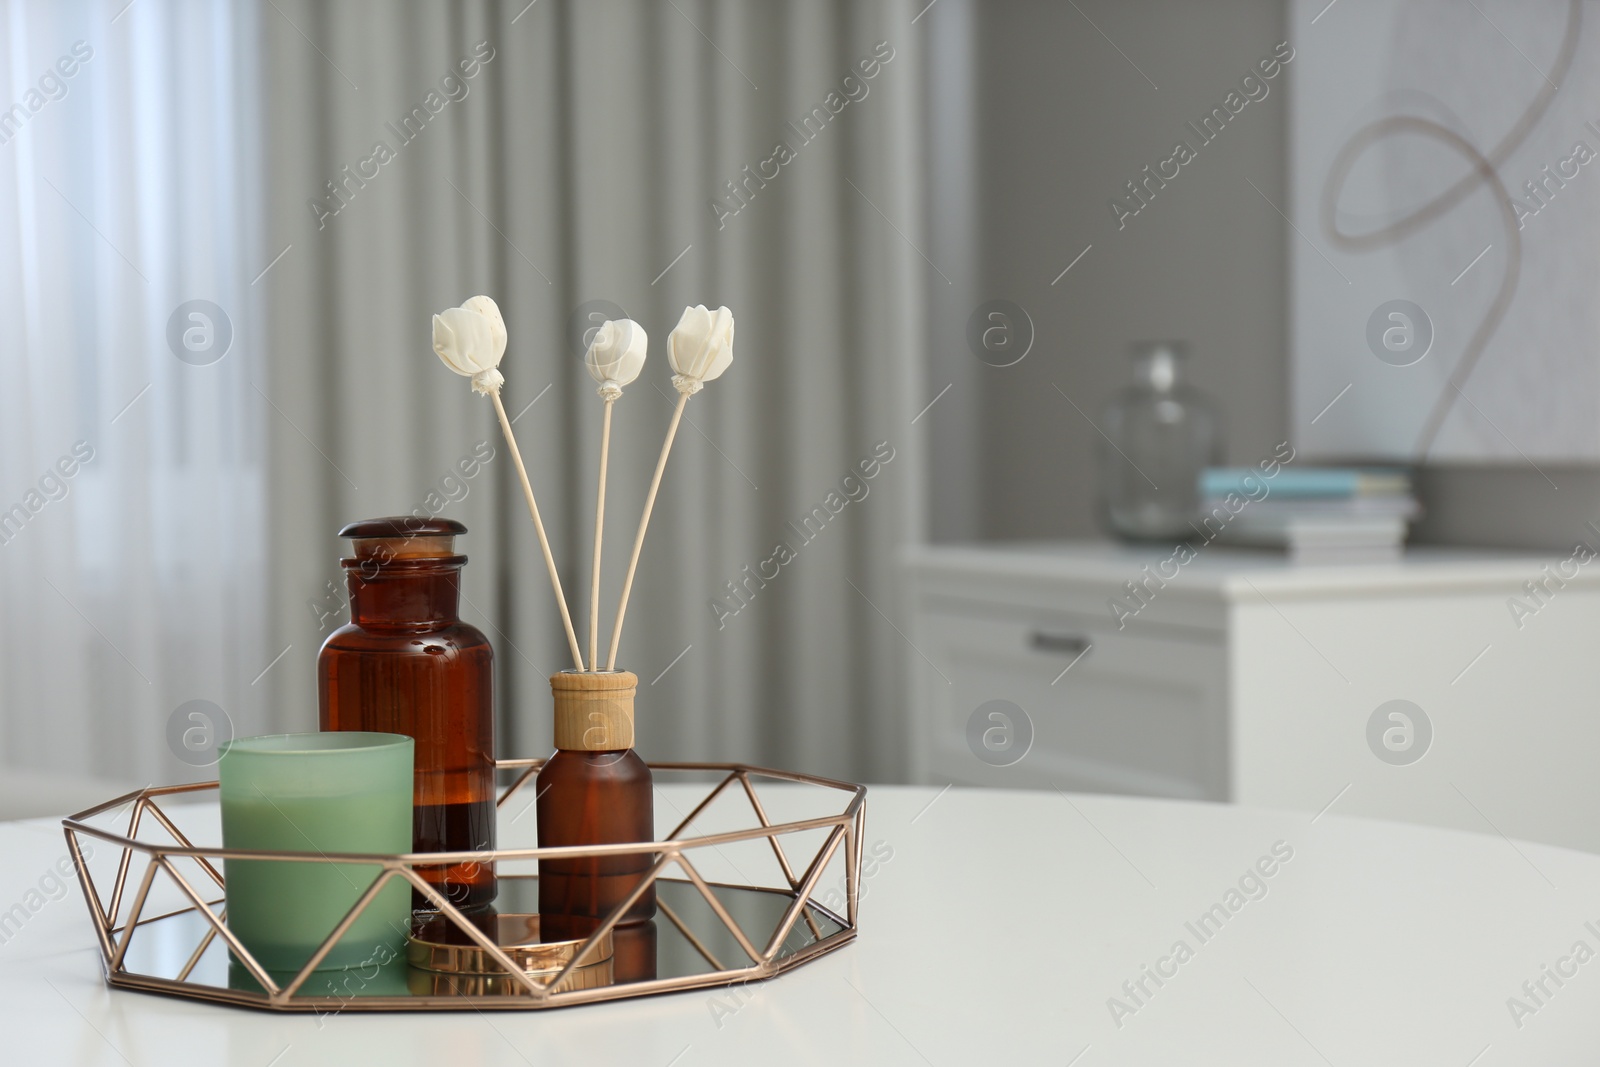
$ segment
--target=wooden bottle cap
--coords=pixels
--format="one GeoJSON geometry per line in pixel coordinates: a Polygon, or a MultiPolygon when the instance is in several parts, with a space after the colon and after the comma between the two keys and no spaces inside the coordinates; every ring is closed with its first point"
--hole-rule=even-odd
{"type": "Polygon", "coordinates": [[[633,708],[638,678],[633,673],[624,671],[581,672],[567,670],[551,676],[550,680],[554,701],[554,739],[556,748],[571,751],[615,751],[633,748],[634,742],[633,708]]]}

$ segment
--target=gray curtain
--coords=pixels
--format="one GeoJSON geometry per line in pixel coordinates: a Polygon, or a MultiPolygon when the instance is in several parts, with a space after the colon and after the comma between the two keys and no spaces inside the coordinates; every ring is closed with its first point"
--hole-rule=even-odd
{"type": "Polygon", "coordinates": [[[916,164],[921,123],[915,9],[899,3],[613,2],[439,5],[278,0],[262,14],[270,185],[266,243],[284,256],[266,275],[270,337],[256,379],[269,401],[272,620],[284,660],[264,679],[284,727],[306,727],[315,718],[314,653],[340,618],[337,527],[351,519],[420,509],[462,519],[470,528],[464,614],[496,644],[503,755],[543,755],[550,747],[549,673],[570,665],[543,563],[490,407],[430,353],[429,315],[481,292],[499,300],[510,330],[505,393],[579,628],[585,629],[601,408],[573,337],[575,315],[619,306],[651,333],[650,363],[616,406],[608,496],[602,644],[671,404],[664,341],[685,304],[728,305],[739,323],[732,370],[689,403],[645,547],[618,664],[639,674],[639,748],[651,760],[737,759],[877,781],[901,776],[901,677],[909,650],[896,578],[896,548],[919,535],[917,412],[926,401],[919,360],[923,262],[916,164]],[[495,456],[470,480],[456,466],[483,441],[495,456]],[[792,156],[768,165],[780,140],[792,156]]]}

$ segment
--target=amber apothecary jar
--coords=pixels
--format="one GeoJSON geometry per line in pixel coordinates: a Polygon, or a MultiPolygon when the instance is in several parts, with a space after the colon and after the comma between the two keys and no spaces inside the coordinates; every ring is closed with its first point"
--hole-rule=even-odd
{"type": "MultiPolygon", "coordinates": [[[[356,730],[407,734],[415,739],[413,851],[492,851],[495,841],[492,648],[484,634],[459,618],[459,581],[467,557],[455,553],[454,539],[467,529],[457,521],[404,516],[368,520],[347,525],[339,534],[352,540],[352,555],[342,560],[348,583],[352,619],[327,638],[318,657],[320,719],[323,730],[356,730]]],[[[494,901],[496,886],[492,864],[464,863],[425,869],[418,872],[459,908],[481,908],[494,901]]],[[[413,908],[429,911],[428,899],[414,890],[413,908]]]]}

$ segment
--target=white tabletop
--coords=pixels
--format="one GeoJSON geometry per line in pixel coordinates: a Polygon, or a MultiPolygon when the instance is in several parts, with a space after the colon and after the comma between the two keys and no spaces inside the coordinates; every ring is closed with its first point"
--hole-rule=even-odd
{"type": "MultiPolygon", "coordinates": [[[[868,794],[867,843],[892,854],[865,883],[859,942],[736,998],[713,990],[530,1013],[283,1016],[105,988],[90,923],[78,888],[40,907],[0,949],[0,1060],[8,1064],[275,1067],[323,1064],[575,1065],[836,1064],[1311,1064],[1496,1065],[1594,1062],[1600,1034],[1600,943],[1600,856],[1490,836],[1365,820],[1179,802],[1005,791],[879,787],[868,794]],[[1202,939],[1191,927],[1214,905],[1237,907],[1202,939]],[[1271,877],[1244,880],[1248,894],[1228,895],[1258,863],[1271,877]],[[1181,963],[1169,955],[1181,940],[1192,955],[1181,963]],[[1167,971],[1158,987],[1145,967],[1167,971]],[[1509,997],[1527,1006],[1513,1019],[1509,997]]],[[[25,901],[65,849],[55,822],[0,824],[0,909],[25,901]]]]}

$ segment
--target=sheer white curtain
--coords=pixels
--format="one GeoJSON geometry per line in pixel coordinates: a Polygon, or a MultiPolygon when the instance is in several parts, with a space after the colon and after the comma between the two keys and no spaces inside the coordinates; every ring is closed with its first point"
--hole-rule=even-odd
{"type": "Polygon", "coordinates": [[[710,0],[501,3],[50,4],[14,1],[0,10],[0,627],[0,763],[148,782],[202,774],[179,758],[187,701],[211,701],[240,733],[315,725],[314,653],[342,613],[336,529],[351,518],[422,509],[463,518],[471,528],[465,613],[497,643],[505,752],[540,753],[549,743],[548,673],[564,665],[555,610],[489,408],[435,362],[428,349],[428,314],[480,291],[499,297],[512,330],[507,396],[571,591],[586,589],[600,408],[572,342],[585,310],[620,306],[652,331],[654,362],[618,407],[611,473],[606,619],[668,413],[663,342],[685,303],[728,304],[740,318],[735,369],[691,404],[658,505],[629,616],[622,663],[641,675],[640,744],[652,758],[742,758],[873,779],[899,773],[904,620],[895,583],[895,548],[918,534],[919,429],[911,420],[934,393],[920,375],[922,286],[946,284],[920,251],[921,37],[913,4],[710,0]],[[460,460],[495,449],[475,479],[458,477],[460,460]]]}
{"type": "MultiPolygon", "coordinates": [[[[273,300],[268,370],[276,649],[292,649],[268,679],[286,713],[313,722],[312,666],[339,547],[334,532],[349,519],[414,510],[432,498],[469,526],[465,612],[497,645],[503,751],[532,756],[549,748],[549,673],[568,664],[543,566],[503,451],[458,504],[436,494],[453,463],[483,439],[500,446],[490,409],[429,353],[429,314],[482,291],[499,299],[510,329],[506,396],[569,591],[586,590],[601,409],[573,342],[573,320],[589,307],[622,307],[652,334],[652,362],[617,407],[608,491],[606,621],[670,408],[663,345],[684,304],[729,305],[739,318],[734,368],[690,403],[651,528],[619,661],[640,675],[639,745],[651,759],[738,758],[880,780],[900,773],[900,673],[909,653],[895,585],[895,548],[917,534],[918,412],[933,394],[920,376],[922,285],[946,285],[919,253],[920,28],[912,3],[510,0],[452,5],[278,0],[263,16],[272,172],[268,252],[288,251],[266,279],[273,300]],[[773,563],[780,542],[795,558],[773,563]]],[[[574,597],[574,617],[587,620],[587,597],[574,597]]]]}
{"type": "Polygon", "coordinates": [[[193,745],[205,742],[205,723],[181,714],[191,748],[169,744],[169,719],[190,700],[214,704],[240,732],[258,730],[265,720],[257,677],[273,656],[264,641],[262,403],[252,383],[259,354],[256,274],[265,267],[253,218],[259,197],[253,15],[229,2],[132,5],[16,0],[0,6],[0,726],[0,765],[143,783],[198,776],[193,745]]]}

